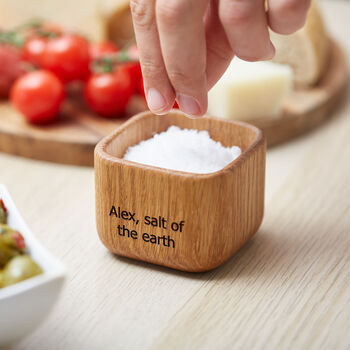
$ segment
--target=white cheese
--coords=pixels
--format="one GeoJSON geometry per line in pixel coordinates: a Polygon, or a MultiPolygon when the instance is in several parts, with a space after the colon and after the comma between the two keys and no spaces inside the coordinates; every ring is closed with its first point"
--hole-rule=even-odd
{"type": "Polygon", "coordinates": [[[213,88],[209,91],[209,100],[208,111],[211,115],[228,119],[234,119],[247,120],[268,117],[277,116],[281,113],[282,109],[283,100],[291,89],[293,76],[292,69],[288,66],[267,62],[246,62],[234,57],[229,67],[222,77],[213,88]]]}

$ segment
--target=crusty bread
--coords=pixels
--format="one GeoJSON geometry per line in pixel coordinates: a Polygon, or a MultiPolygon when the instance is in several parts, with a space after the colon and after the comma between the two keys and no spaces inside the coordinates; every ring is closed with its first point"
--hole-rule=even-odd
{"type": "Polygon", "coordinates": [[[287,64],[291,66],[294,72],[294,81],[296,87],[308,87],[316,84],[322,76],[325,70],[329,56],[330,46],[330,42],[321,14],[316,2],[313,1],[310,8],[305,25],[302,29],[291,35],[282,35],[271,32],[271,39],[276,48],[276,54],[273,61],[278,63],[287,64]]]}
{"type": "Polygon", "coordinates": [[[128,43],[134,38],[134,34],[132,20],[129,3],[129,0],[101,0],[102,6],[102,13],[106,20],[106,25],[107,37],[121,47],[128,43]]]}

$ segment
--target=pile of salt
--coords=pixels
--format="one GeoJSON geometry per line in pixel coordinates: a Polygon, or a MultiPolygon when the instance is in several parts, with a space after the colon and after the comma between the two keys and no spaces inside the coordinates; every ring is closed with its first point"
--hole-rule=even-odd
{"type": "Polygon", "coordinates": [[[211,139],[207,130],[200,131],[192,129],[181,129],[176,126],[170,126],[167,131],[154,135],[153,137],[128,148],[123,158],[127,160],[168,169],[194,173],[204,174],[219,171],[238,157],[241,153],[241,149],[237,146],[227,147],[222,146],[222,144],[211,139]]]}

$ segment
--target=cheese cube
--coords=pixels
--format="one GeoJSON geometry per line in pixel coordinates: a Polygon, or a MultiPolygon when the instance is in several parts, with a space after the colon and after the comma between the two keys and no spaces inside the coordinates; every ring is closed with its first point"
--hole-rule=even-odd
{"type": "Polygon", "coordinates": [[[289,66],[268,62],[247,62],[234,57],[227,70],[222,77],[210,91],[209,96],[208,113],[214,116],[230,119],[251,120],[266,117],[274,117],[280,115],[284,98],[291,91],[293,75],[292,70],[289,66]]]}

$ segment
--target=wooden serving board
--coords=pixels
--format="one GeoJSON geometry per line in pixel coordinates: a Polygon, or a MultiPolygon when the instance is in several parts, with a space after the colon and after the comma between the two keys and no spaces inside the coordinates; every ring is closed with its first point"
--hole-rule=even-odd
{"type": "Polygon", "coordinates": [[[117,127],[123,123],[131,116],[147,108],[142,98],[135,96],[129,105],[125,117],[120,119],[106,119],[95,115],[85,107],[81,101],[71,98],[66,101],[63,106],[59,121],[51,125],[43,126],[36,126],[28,124],[18,112],[13,109],[9,102],[0,103],[0,151],[29,158],[67,164],[92,166],[94,147],[102,138],[110,133],[117,127]]]}
{"type": "Polygon", "coordinates": [[[345,94],[349,78],[348,69],[344,52],[339,45],[332,40],[331,47],[331,51],[328,68],[321,80],[316,86],[311,89],[306,89],[294,90],[286,99],[284,103],[283,114],[279,117],[266,117],[254,120],[249,120],[249,122],[257,126],[263,130],[267,140],[268,146],[276,145],[296,137],[313,129],[320,125],[327,119],[332,116],[332,112],[340,103],[342,98],[345,94]]]}
{"type": "MultiPolygon", "coordinates": [[[[27,124],[19,113],[14,110],[8,102],[0,102],[0,151],[30,158],[60,163],[92,166],[94,147],[100,139],[110,133],[130,116],[146,109],[144,101],[140,98],[135,97],[131,102],[124,119],[106,119],[98,117],[85,108],[78,99],[70,99],[64,105],[60,121],[52,125],[38,127],[27,124]]],[[[337,44],[333,43],[328,70],[319,84],[312,89],[294,91],[285,102],[283,116],[276,118],[263,118],[249,121],[263,130],[266,136],[268,145],[275,145],[295,137],[316,127],[329,117],[334,108],[338,105],[346,89],[348,78],[348,72],[343,51],[337,44]]]]}

